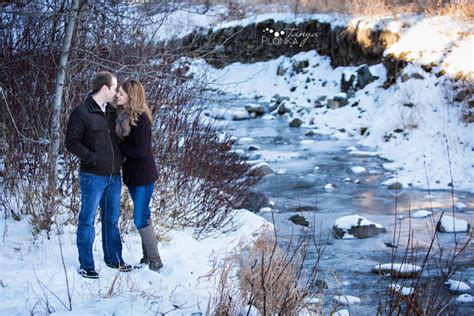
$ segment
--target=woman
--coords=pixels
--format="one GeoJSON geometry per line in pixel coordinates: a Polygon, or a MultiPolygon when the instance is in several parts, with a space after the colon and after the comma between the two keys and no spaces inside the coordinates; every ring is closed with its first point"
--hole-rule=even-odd
{"type": "Polygon", "coordinates": [[[119,146],[126,159],[123,165],[123,181],[127,186],[134,205],[133,215],[134,223],[138,230],[142,240],[143,256],[140,262],[144,264],[149,264],[149,268],[154,271],[159,271],[163,266],[158,250],[156,236],[150,218],[151,214],[149,206],[154,188],[154,182],[158,177],[156,165],[152,154],[151,139],[151,131],[153,120],[150,109],[148,107],[145,98],[144,89],[141,83],[137,80],[129,79],[121,84],[118,89],[116,94],[118,115],[116,129],[116,133],[120,140],[119,146]]]}

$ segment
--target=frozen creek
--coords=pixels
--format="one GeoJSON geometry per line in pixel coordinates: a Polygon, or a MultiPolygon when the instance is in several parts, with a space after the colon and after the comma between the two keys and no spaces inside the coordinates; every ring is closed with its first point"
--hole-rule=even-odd
{"type": "MultiPolygon", "coordinates": [[[[285,118],[277,117],[273,120],[259,118],[237,121],[227,120],[221,121],[225,126],[224,131],[237,138],[235,149],[243,153],[252,164],[264,160],[275,172],[266,176],[255,190],[266,194],[275,205],[274,222],[279,240],[284,245],[293,235],[298,235],[300,227],[289,221],[289,217],[295,214],[303,215],[315,228],[315,232],[328,242],[321,259],[319,278],[327,282],[329,288],[325,290],[325,301],[337,305],[329,298],[335,295],[350,295],[360,297],[361,303],[347,308],[353,315],[375,315],[380,291],[386,283],[370,271],[375,265],[390,262],[392,249],[384,244],[393,242],[394,228],[401,229],[397,258],[401,258],[406,246],[410,224],[414,234],[414,243],[418,246],[419,262],[430,245],[432,221],[431,217],[409,219],[409,211],[432,210],[436,220],[444,209],[447,215],[452,215],[452,203],[451,192],[447,190],[431,191],[405,188],[399,191],[391,190],[380,184],[395,175],[383,168],[382,164],[388,161],[376,156],[351,154],[348,147],[355,147],[361,151],[375,151],[375,148],[365,148],[358,146],[354,140],[339,140],[329,135],[304,135],[309,129],[291,128],[285,118]],[[334,222],[341,216],[357,214],[386,227],[387,232],[371,238],[343,240],[334,238],[331,233],[334,222]],[[332,191],[324,188],[330,183],[335,187],[332,191]],[[254,150],[249,150],[249,145],[255,145],[254,150]]],[[[462,202],[466,207],[455,210],[456,218],[467,220],[472,225],[474,221],[474,193],[454,191],[454,203],[462,202]]],[[[474,249],[472,241],[460,261],[461,273],[457,274],[458,278],[474,286],[474,249]]],[[[211,102],[210,111],[218,105],[221,112],[224,107],[230,111],[244,109],[246,104],[259,102],[223,95],[211,102]]],[[[447,250],[454,247],[454,234],[440,234],[441,243],[447,250]]],[[[457,313],[467,313],[474,308],[472,304],[456,306],[457,313]]],[[[314,251],[306,263],[308,267],[315,263],[314,251]]],[[[258,213],[271,222],[272,214],[268,212],[258,213]]],[[[463,242],[468,237],[465,233],[456,235],[463,242]]],[[[423,274],[430,277],[434,270],[423,274]]],[[[409,278],[405,284],[410,287],[411,282],[409,278]]]]}

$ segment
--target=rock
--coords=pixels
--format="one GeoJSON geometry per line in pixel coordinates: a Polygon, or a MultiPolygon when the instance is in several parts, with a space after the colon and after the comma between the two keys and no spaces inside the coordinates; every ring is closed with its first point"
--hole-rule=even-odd
{"type": "Polygon", "coordinates": [[[309,65],[309,63],[307,59],[305,59],[298,62],[294,62],[292,65],[293,71],[296,73],[302,73],[306,67],[307,68],[309,65]]]}
{"type": "Polygon", "coordinates": [[[347,105],[349,103],[348,101],[348,97],[346,93],[339,93],[333,97],[334,100],[340,102],[342,105],[343,106],[347,105]]]}
{"type": "Polygon", "coordinates": [[[349,305],[360,304],[361,302],[360,298],[354,296],[346,295],[342,295],[340,296],[333,296],[332,298],[338,302],[344,305],[349,305]]]}
{"type": "Polygon", "coordinates": [[[315,130],[308,130],[310,131],[306,131],[304,135],[307,136],[313,136],[317,134],[313,131],[315,130]]]}
{"type": "Polygon", "coordinates": [[[309,222],[304,218],[306,217],[297,214],[290,216],[289,220],[293,222],[294,224],[304,226],[309,226],[309,222]]]}
{"type": "Polygon", "coordinates": [[[389,263],[377,265],[372,268],[372,272],[377,274],[381,273],[386,274],[390,274],[395,277],[404,278],[409,278],[418,276],[421,271],[421,267],[412,264],[400,263],[389,263]]]}
{"type": "Polygon", "coordinates": [[[270,174],[274,172],[272,168],[266,163],[265,162],[261,162],[250,168],[249,173],[252,174],[264,176],[270,174]]]}
{"type": "Polygon", "coordinates": [[[424,210],[419,210],[411,214],[411,217],[414,218],[424,218],[428,217],[432,215],[432,211],[424,210]]]}
{"type": "Polygon", "coordinates": [[[260,150],[260,147],[259,147],[255,145],[250,145],[248,148],[249,151],[255,151],[260,150]]]}
{"type": "Polygon", "coordinates": [[[342,107],[342,106],[341,102],[337,101],[333,99],[328,99],[327,102],[327,108],[332,109],[336,109],[342,107]]]}
{"type": "Polygon", "coordinates": [[[321,279],[317,279],[314,283],[314,285],[317,289],[322,290],[328,289],[328,285],[326,281],[321,279]]]}
{"type": "Polygon", "coordinates": [[[402,184],[398,182],[393,182],[395,183],[390,183],[392,184],[388,185],[388,189],[391,190],[398,190],[402,189],[403,185],[402,184]]]}
{"type": "Polygon", "coordinates": [[[339,239],[354,238],[369,238],[378,234],[387,232],[386,230],[381,224],[375,223],[370,221],[365,218],[358,215],[349,215],[337,219],[333,227],[333,233],[334,237],[339,239]]]}
{"type": "Polygon", "coordinates": [[[471,226],[467,221],[459,219],[456,219],[452,217],[447,215],[443,215],[441,219],[438,221],[437,225],[437,229],[439,232],[446,233],[463,232],[467,233],[471,231],[471,226]]]}
{"type": "Polygon", "coordinates": [[[245,106],[245,109],[250,113],[255,113],[257,116],[262,115],[265,113],[265,110],[263,106],[262,105],[254,104],[249,104],[245,106]]]}
{"type": "Polygon", "coordinates": [[[401,81],[402,83],[407,81],[411,78],[410,77],[408,74],[404,73],[401,77],[401,81]]]}
{"type": "Polygon", "coordinates": [[[269,206],[269,200],[268,196],[264,193],[260,192],[249,192],[249,193],[243,200],[241,204],[238,208],[243,208],[253,212],[257,212],[261,209],[269,206]]]}
{"type": "Polygon", "coordinates": [[[286,74],[286,70],[282,62],[277,68],[277,76],[284,76],[286,74]]]}
{"type": "Polygon", "coordinates": [[[374,81],[378,79],[378,77],[372,75],[368,66],[366,65],[362,65],[356,70],[357,74],[357,77],[356,88],[361,89],[362,89],[369,84],[374,81]]]}
{"type": "Polygon", "coordinates": [[[421,80],[425,79],[425,77],[418,73],[414,73],[410,75],[409,75],[405,73],[401,77],[401,81],[404,82],[405,82],[411,79],[416,79],[421,80]]]}
{"type": "Polygon", "coordinates": [[[293,128],[299,128],[303,123],[302,119],[296,118],[294,119],[290,122],[289,126],[293,128]]]}
{"type": "Polygon", "coordinates": [[[292,111],[286,107],[284,103],[282,105],[281,103],[278,107],[277,113],[280,115],[283,115],[287,113],[292,113],[292,111]]]}
{"type": "Polygon", "coordinates": [[[269,106],[269,112],[273,112],[274,111],[278,108],[279,104],[280,103],[270,103],[269,106]]]}
{"type": "Polygon", "coordinates": [[[466,292],[471,290],[471,287],[467,284],[464,282],[456,280],[449,279],[447,282],[444,282],[444,285],[448,286],[450,291],[459,292],[466,292]]]}
{"type": "Polygon", "coordinates": [[[344,72],[343,71],[340,84],[341,90],[341,91],[350,95],[353,95],[356,90],[355,87],[355,83],[356,75],[352,73],[344,72]]]}

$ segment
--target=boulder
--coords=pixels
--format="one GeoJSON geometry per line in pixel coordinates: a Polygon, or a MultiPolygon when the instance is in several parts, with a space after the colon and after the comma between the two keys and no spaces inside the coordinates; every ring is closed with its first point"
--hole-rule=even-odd
{"type": "Polygon", "coordinates": [[[336,220],[333,229],[333,233],[334,237],[339,239],[356,238],[368,238],[372,237],[381,233],[385,233],[386,229],[380,224],[375,223],[370,221],[365,218],[358,215],[348,215],[340,218],[336,220]]]}
{"type": "Polygon", "coordinates": [[[402,189],[403,185],[402,184],[398,182],[393,182],[395,183],[390,183],[392,184],[388,185],[388,189],[391,190],[398,190],[402,189]]]}
{"type": "Polygon", "coordinates": [[[385,264],[379,264],[372,268],[372,272],[378,274],[382,273],[383,274],[390,274],[395,277],[402,278],[408,278],[417,277],[421,271],[421,267],[416,265],[404,263],[389,263],[385,264]]]}
{"type": "Polygon", "coordinates": [[[309,222],[307,221],[305,217],[297,214],[293,215],[288,219],[292,222],[297,225],[305,226],[309,226],[309,222]]]}
{"type": "Polygon", "coordinates": [[[335,301],[344,305],[349,305],[360,304],[361,302],[360,298],[354,296],[346,295],[337,295],[332,297],[335,301]]]}
{"type": "Polygon", "coordinates": [[[368,66],[366,65],[362,65],[356,70],[357,74],[357,78],[356,87],[358,89],[362,89],[369,84],[374,81],[378,79],[378,77],[372,75],[368,66]]]}
{"type": "Polygon", "coordinates": [[[437,226],[437,230],[440,232],[445,233],[449,233],[462,232],[466,233],[470,232],[471,228],[471,226],[467,221],[459,219],[457,219],[451,216],[445,215],[443,215],[441,219],[438,221],[437,226]]]}
{"type": "Polygon", "coordinates": [[[295,128],[299,128],[303,123],[302,119],[296,118],[292,120],[289,124],[290,127],[295,128]]]}
{"type": "Polygon", "coordinates": [[[450,279],[448,281],[444,282],[444,285],[448,287],[450,291],[457,292],[467,292],[471,290],[471,287],[466,283],[461,281],[450,279]]]}
{"type": "Polygon", "coordinates": [[[272,168],[266,163],[265,162],[261,162],[250,168],[249,173],[250,174],[259,175],[264,176],[270,174],[274,172],[272,168]]]}
{"type": "Polygon", "coordinates": [[[265,110],[263,106],[262,105],[254,104],[249,104],[245,106],[245,109],[250,113],[254,113],[258,116],[263,115],[265,112],[265,110]]]}
{"type": "Polygon", "coordinates": [[[277,76],[284,76],[286,74],[286,70],[282,62],[277,68],[277,76]]]}
{"type": "Polygon", "coordinates": [[[332,109],[336,109],[342,107],[342,104],[340,102],[333,99],[328,99],[327,102],[327,108],[332,109]]]}
{"type": "Polygon", "coordinates": [[[352,73],[343,72],[342,75],[340,86],[341,91],[350,95],[353,95],[355,91],[356,91],[355,86],[356,75],[352,73]]]}
{"type": "Polygon", "coordinates": [[[291,113],[291,110],[290,109],[286,107],[284,103],[283,103],[279,105],[278,108],[277,112],[279,115],[283,115],[287,113],[291,113]]]}
{"type": "Polygon", "coordinates": [[[296,73],[302,73],[306,67],[307,68],[309,65],[309,61],[306,59],[299,61],[292,64],[293,71],[296,73]]]}
{"type": "Polygon", "coordinates": [[[249,192],[248,194],[243,200],[241,204],[238,208],[243,208],[253,212],[257,212],[261,209],[269,206],[269,200],[268,196],[264,193],[260,192],[249,192]]]}
{"type": "Polygon", "coordinates": [[[232,120],[237,121],[250,119],[250,116],[248,112],[246,111],[234,111],[232,114],[232,120]]]}
{"type": "Polygon", "coordinates": [[[419,210],[417,211],[412,213],[411,216],[413,218],[424,218],[428,217],[432,215],[432,211],[424,210],[419,210]]]}

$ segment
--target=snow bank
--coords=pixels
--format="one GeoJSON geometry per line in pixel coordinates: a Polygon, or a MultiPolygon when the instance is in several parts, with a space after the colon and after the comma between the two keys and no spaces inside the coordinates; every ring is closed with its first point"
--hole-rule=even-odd
{"type": "MultiPolygon", "coordinates": [[[[60,235],[64,257],[65,268],[67,273],[71,292],[73,313],[80,315],[102,314],[129,315],[133,314],[148,315],[169,311],[189,315],[194,312],[205,313],[209,298],[216,293],[214,280],[203,277],[211,270],[215,257],[218,261],[230,254],[237,245],[251,243],[256,237],[263,225],[270,225],[264,219],[246,210],[236,210],[235,215],[235,223],[240,225],[237,230],[215,237],[199,241],[193,238],[191,229],[173,230],[168,233],[169,241],[159,243],[159,249],[165,266],[159,274],[144,268],[127,273],[119,273],[105,266],[103,259],[100,233],[96,237],[94,247],[94,258],[100,278],[96,280],[84,279],[77,274],[78,265],[75,230],[73,226],[64,226],[64,234],[60,235]]],[[[66,313],[65,309],[52,293],[66,304],[67,294],[65,276],[61,260],[58,237],[53,234],[51,241],[42,236],[34,240],[28,230],[28,221],[14,222],[9,220],[6,224],[8,228],[5,239],[0,250],[0,259],[4,273],[0,276],[4,287],[1,290],[2,302],[0,309],[0,315],[26,315],[33,311],[39,314],[46,313],[45,298],[57,313],[66,313]]],[[[136,233],[130,233],[124,237],[124,260],[132,264],[138,263],[142,255],[140,236],[136,233]]],[[[96,225],[96,233],[100,231],[100,225],[96,225]]]]}

